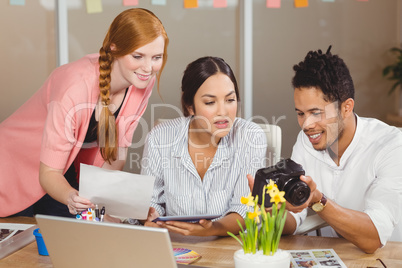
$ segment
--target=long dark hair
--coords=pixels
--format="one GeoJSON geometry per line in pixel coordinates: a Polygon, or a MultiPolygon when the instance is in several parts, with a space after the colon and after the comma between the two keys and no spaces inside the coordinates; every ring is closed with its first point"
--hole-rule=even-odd
{"type": "Polygon", "coordinates": [[[181,88],[182,92],[181,102],[184,116],[190,116],[189,108],[192,108],[194,111],[194,97],[196,93],[202,84],[210,77],[218,73],[222,73],[228,76],[233,83],[235,88],[235,93],[238,102],[240,99],[239,92],[237,82],[233,72],[231,68],[222,58],[216,57],[207,56],[198,59],[188,64],[185,70],[183,75],[181,88]]]}

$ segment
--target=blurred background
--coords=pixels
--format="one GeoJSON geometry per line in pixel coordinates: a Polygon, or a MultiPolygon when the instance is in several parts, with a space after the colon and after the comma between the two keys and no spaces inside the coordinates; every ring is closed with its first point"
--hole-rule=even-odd
{"type": "MultiPolygon", "coordinates": [[[[309,7],[295,8],[293,0],[282,0],[280,9],[266,8],[266,0],[252,0],[252,91],[252,118],[245,118],[259,122],[264,121],[282,127],[282,157],[290,157],[293,145],[300,129],[297,123],[293,100],[293,90],[291,83],[293,65],[303,60],[308,51],[320,49],[325,50],[332,44],[332,52],[344,59],[351,72],[356,88],[355,111],[359,116],[376,118],[397,125],[401,117],[391,117],[398,109],[399,89],[389,96],[388,91],[393,83],[382,77],[382,69],[396,59],[387,51],[392,47],[400,47],[402,35],[402,0],[371,0],[367,1],[347,0],[337,0],[330,2],[319,0],[309,0],[309,7]]],[[[145,136],[158,118],[174,118],[181,115],[180,97],[181,93],[180,85],[183,72],[187,64],[200,57],[208,55],[222,57],[230,64],[238,79],[242,99],[245,93],[242,86],[241,35],[242,24],[241,19],[242,9],[241,0],[228,0],[226,8],[213,8],[212,0],[199,0],[199,8],[185,9],[181,0],[167,1],[167,5],[153,5],[151,0],[140,0],[137,7],[148,8],[159,17],[164,25],[170,39],[167,63],[161,79],[159,95],[155,87],[142,122],[136,130],[125,170],[138,173],[145,136]]],[[[1,75],[0,122],[10,115],[41,87],[48,76],[57,66],[55,0],[29,0],[22,6],[12,5],[7,1],[0,1],[1,35],[0,50],[2,54],[1,75]]],[[[84,0],[68,0],[68,62],[74,61],[87,54],[98,52],[110,23],[120,12],[131,7],[123,6],[122,1],[102,0],[103,12],[88,14],[84,0]]],[[[244,101],[238,115],[244,118],[244,101]]]]}

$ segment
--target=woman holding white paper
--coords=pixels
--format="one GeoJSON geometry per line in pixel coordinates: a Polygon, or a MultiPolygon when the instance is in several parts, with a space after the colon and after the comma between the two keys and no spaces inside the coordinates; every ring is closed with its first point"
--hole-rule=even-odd
{"type": "Polygon", "coordinates": [[[167,58],[168,37],[160,20],[151,12],[145,9],[136,8],[123,11],[113,20],[98,54],[90,54],[74,62],[62,66],[54,70],[40,90],[18,110],[0,125],[1,144],[0,167],[2,174],[0,181],[0,204],[8,204],[0,206],[0,217],[12,215],[23,215],[30,216],[36,213],[67,216],[94,206],[90,201],[78,195],[79,164],[83,163],[109,169],[122,170],[124,166],[128,147],[131,143],[133,133],[147,105],[155,81],[159,79],[167,58]]]}
{"type": "Polygon", "coordinates": [[[148,218],[144,225],[167,228],[171,231],[187,235],[207,236],[214,235],[227,235],[227,230],[238,234],[239,228],[237,220],[243,223],[247,207],[240,202],[242,196],[247,196],[250,191],[246,174],[253,174],[265,165],[266,147],[266,138],[262,129],[254,123],[236,117],[239,94],[237,83],[234,75],[230,67],[223,59],[215,57],[203,57],[189,64],[184,73],[182,81],[182,107],[185,117],[179,118],[162,123],[153,128],[147,137],[142,164],[142,174],[150,175],[155,177],[155,185],[148,218]],[[156,217],[163,216],[206,215],[217,214],[222,215],[216,220],[207,220],[203,218],[195,223],[175,221],[162,221],[152,222],[156,217]]]}

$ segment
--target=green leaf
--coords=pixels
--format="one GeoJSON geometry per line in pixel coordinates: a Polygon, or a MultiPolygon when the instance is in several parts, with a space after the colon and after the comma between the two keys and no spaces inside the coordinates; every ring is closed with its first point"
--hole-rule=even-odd
{"type": "Polygon", "coordinates": [[[395,47],[394,47],[389,50],[392,52],[398,52],[402,54],[402,49],[395,47]]]}
{"type": "Polygon", "coordinates": [[[388,95],[391,95],[394,90],[399,86],[397,85],[402,85],[402,82],[401,81],[397,81],[391,88],[389,92],[388,91],[388,95]]]}
{"type": "Polygon", "coordinates": [[[402,85],[402,49],[397,47],[392,47],[394,48],[389,49],[390,52],[397,53],[397,57],[395,62],[391,64],[384,67],[382,71],[383,77],[387,77],[388,80],[396,80],[396,81],[388,92],[388,95],[391,95],[394,90],[399,86],[397,85],[402,85]]]}
{"type": "MultiPolygon", "coordinates": [[[[244,233],[245,232],[243,227],[239,220],[237,219],[238,224],[240,227],[242,232],[244,233]]],[[[248,217],[246,215],[246,218],[245,223],[248,217]]]]}
{"type": "Polygon", "coordinates": [[[284,227],[284,226],[286,222],[287,214],[286,212],[281,220],[280,227],[277,233],[277,237],[275,239],[275,244],[273,248],[273,253],[275,253],[279,245],[279,243],[284,227]]]}
{"type": "Polygon", "coordinates": [[[236,236],[232,233],[228,231],[227,234],[229,235],[239,242],[242,247],[243,245],[243,244],[241,240],[236,236]]]}
{"type": "Polygon", "coordinates": [[[383,76],[385,77],[389,74],[393,67],[394,66],[386,66],[383,70],[383,76]]]}

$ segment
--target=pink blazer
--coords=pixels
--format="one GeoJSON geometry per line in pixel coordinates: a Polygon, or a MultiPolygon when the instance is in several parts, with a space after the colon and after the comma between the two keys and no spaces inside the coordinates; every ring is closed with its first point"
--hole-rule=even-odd
{"type": "MultiPolygon", "coordinates": [[[[39,167],[40,161],[49,166],[56,169],[63,169],[65,173],[76,157],[82,146],[91,116],[99,96],[99,88],[98,84],[99,72],[98,54],[90,54],[74,62],[61,66],[54,70],[44,84],[31,98],[9,117],[0,124],[0,217],[8,216],[27,208],[41,198],[45,193],[39,183],[39,167]]],[[[138,89],[131,85],[128,91],[116,121],[119,135],[119,147],[127,147],[131,145],[132,137],[139,120],[145,110],[155,82],[155,77],[146,89],[138,89]]],[[[94,149],[95,154],[92,165],[101,167],[104,163],[98,148],[94,149]]]]}

